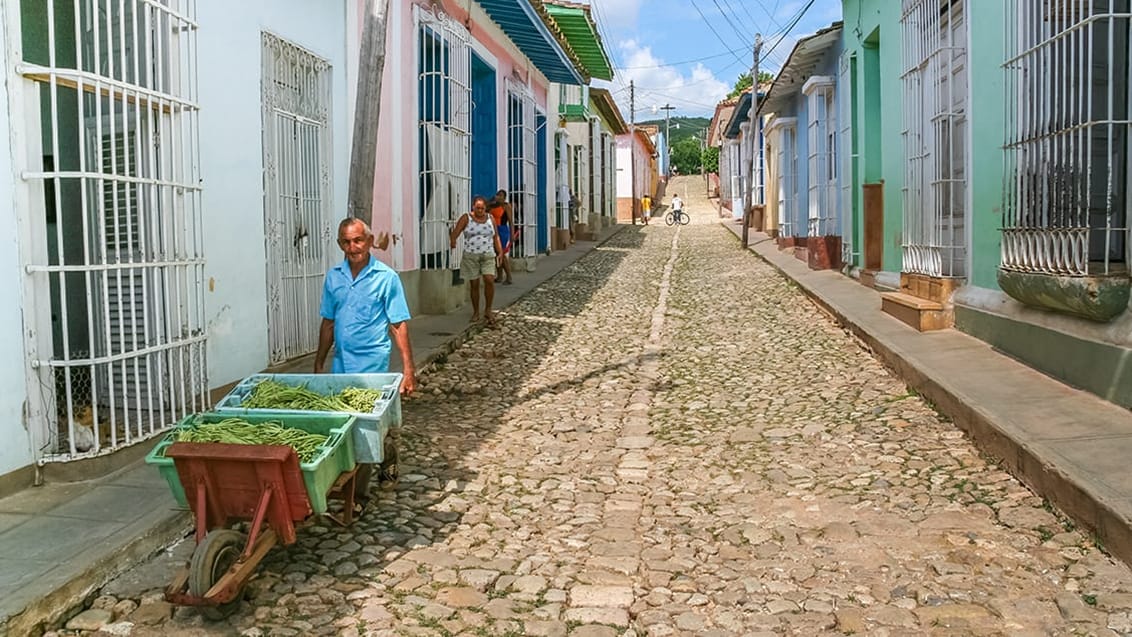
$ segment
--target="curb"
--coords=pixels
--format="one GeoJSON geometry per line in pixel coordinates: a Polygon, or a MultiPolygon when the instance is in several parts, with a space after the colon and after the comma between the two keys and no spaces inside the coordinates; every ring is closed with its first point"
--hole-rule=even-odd
{"type": "Polygon", "coordinates": [[[73,616],[80,607],[85,605],[91,595],[122,573],[154,556],[178,538],[184,536],[190,529],[191,521],[187,511],[169,510],[154,525],[149,525],[138,535],[115,551],[103,556],[78,575],[65,582],[53,591],[30,603],[18,614],[7,618],[0,626],[0,634],[11,635],[27,635],[42,634],[46,627],[61,623],[73,616]]]}

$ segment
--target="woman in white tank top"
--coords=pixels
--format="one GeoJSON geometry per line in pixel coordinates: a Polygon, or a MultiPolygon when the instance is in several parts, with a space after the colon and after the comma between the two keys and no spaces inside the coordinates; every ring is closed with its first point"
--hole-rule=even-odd
{"type": "Polygon", "coordinates": [[[469,289],[473,313],[472,323],[480,320],[479,290],[481,277],[484,282],[484,310],[483,317],[488,326],[494,328],[496,324],[496,318],[492,308],[497,263],[501,259],[502,249],[492,218],[487,212],[486,199],[478,195],[473,198],[472,211],[460,217],[450,235],[450,248],[455,249],[458,238],[463,235],[464,249],[460,267],[462,278],[469,282],[469,289]]]}

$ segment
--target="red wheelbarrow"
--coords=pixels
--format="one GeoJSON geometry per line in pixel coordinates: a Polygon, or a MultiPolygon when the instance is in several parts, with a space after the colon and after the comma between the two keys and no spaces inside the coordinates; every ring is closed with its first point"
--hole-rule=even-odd
{"type": "Polygon", "coordinates": [[[175,442],[164,450],[165,457],[173,459],[188,504],[194,516],[196,547],[189,563],[180,570],[165,592],[165,598],[175,604],[199,607],[207,619],[220,620],[236,611],[245,585],[269,550],[276,544],[289,545],[296,541],[296,524],[326,510],[326,500],[343,501],[342,513],[333,519],[343,525],[352,524],[356,467],[350,457],[350,469],[339,473],[328,486],[319,487],[304,479],[296,453],[290,446],[175,442]],[[248,522],[246,534],[230,527],[241,522],[248,522]]]}

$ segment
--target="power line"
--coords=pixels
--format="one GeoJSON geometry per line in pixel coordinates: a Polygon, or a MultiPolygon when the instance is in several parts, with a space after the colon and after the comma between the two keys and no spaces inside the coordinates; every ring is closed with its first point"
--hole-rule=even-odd
{"type": "Polygon", "coordinates": [[[646,66],[624,67],[619,67],[615,70],[638,70],[660,68],[668,66],[675,66],[693,63],[725,56],[730,55],[734,55],[740,50],[736,49],[732,49],[718,54],[710,55],[698,58],[674,62],[668,62],[660,64],[646,66]]]}
{"type": "MultiPolygon", "coordinates": [[[[781,42],[785,40],[790,31],[794,28],[806,13],[813,5],[815,0],[810,0],[802,8],[787,27],[782,32],[780,36],[773,46],[768,51],[765,55],[760,58],[760,61],[774,52],[774,51],[781,42]]],[[[757,77],[753,79],[757,81],[757,77]]]]}
{"type": "Polygon", "coordinates": [[[713,3],[719,11],[724,20],[730,25],[732,29],[739,37],[741,41],[746,37],[743,33],[727,13],[723,9],[718,0],[712,0],[713,3]]]}
{"type": "MultiPolygon", "coordinates": [[[[699,7],[695,0],[691,0],[692,5],[700,15],[704,22],[724,46],[729,48],[729,45],[715,29],[711,22],[699,7]]],[[[733,52],[736,58],[739,59],[738,55],[733,52]]]]}

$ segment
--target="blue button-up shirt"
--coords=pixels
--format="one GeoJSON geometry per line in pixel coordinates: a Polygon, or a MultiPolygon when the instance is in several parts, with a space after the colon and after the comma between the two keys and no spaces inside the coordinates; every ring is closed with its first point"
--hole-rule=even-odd
{"type": "Polygon", "coordinates": [[[335,354],[332,369],[333,373],[387,373],[392,344],[389,335],[389,325],[411,319],[400,278],[394,270],[371,256],[369,264],[362,269],[355,279],[352,275],[348,261],[344,260],[329,271],[325,278],[320,314],[324,318],[334,321],[335,354]]]}

